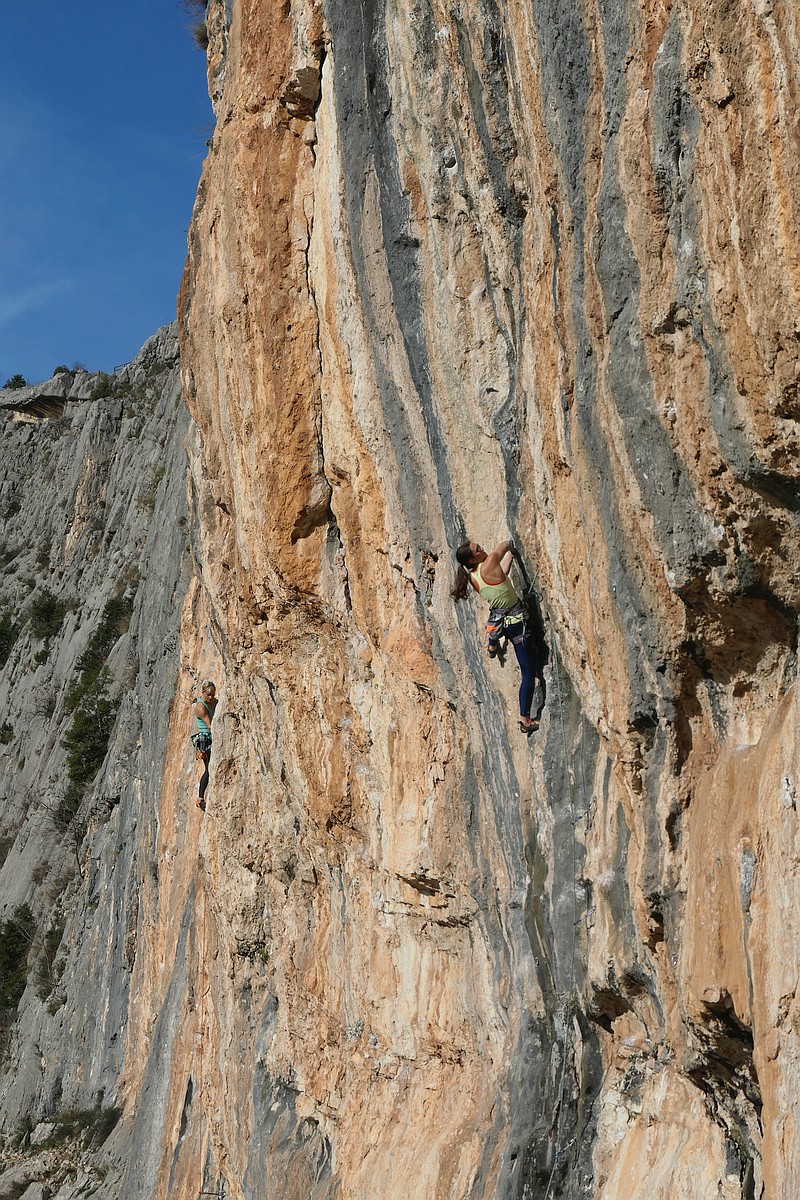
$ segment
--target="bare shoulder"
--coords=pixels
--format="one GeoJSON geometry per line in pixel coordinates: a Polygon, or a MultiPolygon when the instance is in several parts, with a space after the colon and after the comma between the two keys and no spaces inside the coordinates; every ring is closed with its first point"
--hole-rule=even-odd
{"type": "Polygon", "coordinates": [[[504,582],[506,578],[506,573],[502,560],[509,550],[509,542],[504,542],[489,553],[482,565],[481,575],[487,584],[496,584],[504,582]]]}

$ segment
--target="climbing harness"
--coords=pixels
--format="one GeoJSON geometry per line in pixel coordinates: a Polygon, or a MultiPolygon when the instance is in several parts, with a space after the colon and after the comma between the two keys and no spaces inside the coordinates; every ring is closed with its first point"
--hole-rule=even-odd
{"type": "Polygon", "coordinates": [[[528,633],[527,611],[523,603],[520,602],[508,609],[491,609],[489,615],[486,626],[489,655],[494,658],[500,652],[499,643],[503,640],[517,644],[527,639],[528,633]]]}
{"type": "MultiPolygon", "coordinates": [[[[519,599],[513,586],[507,578],[503,585],[487,585],[483,580],[479,568],[473,573],[486,591],[490,588],[502,589],[494,604],[490,603],[490,610],[485,630],[487,638],[489,658],[498,658],[503,665],[508,642],[517,645],[528,640],[530,632],[527,606],[524,599],[519,599]],[[510,605],[496,602],[513,598],[510,605]]],[[[522,572],[526,587],[526,591],[530,591],[530,584],[523,567],[522,572]]],[[[519,561],[515,552],[513,552],[515,560],[519,561]]]]}
{"type": "Polygon", "coordinates": [[[197,732],[189,736],[194,749],[196,761],[203,760],[205,754],[210,750],[212,743],[211,735],[203,732],[197,732]]]}
{"type": "Polygon", "coordinates": [[[213,709],[209,709],[208,705],[202,697],[198,697],[194,703],[203,705],[208,717],[208,723],[195,715],[198,726],[198,731],[189,736],[195,752],[195,759],[205,761],[205,755],[210,751],[212,743],[211,723],[218,704],[213,700],[213,709]]]}

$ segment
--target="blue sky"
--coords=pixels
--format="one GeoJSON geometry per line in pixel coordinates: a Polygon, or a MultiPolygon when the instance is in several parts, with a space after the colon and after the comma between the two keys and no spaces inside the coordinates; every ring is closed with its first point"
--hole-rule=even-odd
{"type": "Polygon", "coordinates": [[[91,370],[109,370],[133,357],[150,334],[175,317],[175,302],[186,251],[186,232],[214,115],[206,91],[205,59],[189,32],[196,18],[176,0],[105,0],[100,4],[67,5],[50,0],[5,5],[0,88],[0,384],[17,371],[32,383],[49,378],[56,365],[82,362],[91,370]]]}

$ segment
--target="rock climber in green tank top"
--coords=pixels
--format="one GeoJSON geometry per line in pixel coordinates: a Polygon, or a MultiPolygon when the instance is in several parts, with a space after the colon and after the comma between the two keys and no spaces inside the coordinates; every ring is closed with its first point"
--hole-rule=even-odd
{"type": "Polygon", "coordinates": [[[542,677],[529,627],[527,611],[508,576],[514,556],[513,543],[508,539],[489,553],[476,542],[467,542],[461,545],[455,553],[459,564],[452,595],[456,601],[464,599],[473,587],[489,605],[490,611],[486,628],[489,656],[493,658],[499,656],[502,637],[507,638],[513,645],[522,675],[519,697],[520,714],[519,725],[522,732],[528,735],[538,729],[539,721],[530,715],[536,679],[542,677]]]}
{"type": "Polygon", "coordinates": [[[199,793],[196,804],[204,812],[206,807],[205,796],[209,781],[209,766],[212,744],[212,724],[217,704],[215,683],[207,679],[202,685],[200,697],[196,699],[192,711],[197,723],[198,730],[194,740],[196,751],[205,768],[199,784],[199,793]]]}

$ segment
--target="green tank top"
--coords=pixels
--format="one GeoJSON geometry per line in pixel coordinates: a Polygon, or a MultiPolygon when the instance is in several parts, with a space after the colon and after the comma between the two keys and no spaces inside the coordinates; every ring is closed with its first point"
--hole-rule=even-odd
{"type": "Polygon", "coordinates": [[[217,704],[216,699],[212,703],[213,707],[209,709],[208,705],[202,697],[198,697],[195,702],[203,705],[209,718],[207,723],[195,715],[195,719],[197,723],[199,732],[210,738],[212,733],[211,728],[211,724],[217,704]]]}
{"type": "Polygon", "coordinates": [[[485,583],[481,575],[479,565],[475,571],[471,573],[472,578],[477,582],[479,593],[488,603],[491,609],[509,609],[520,602],[517,594],[510,579],[506,578],[502,583],[496,584],[485,583]]]}

